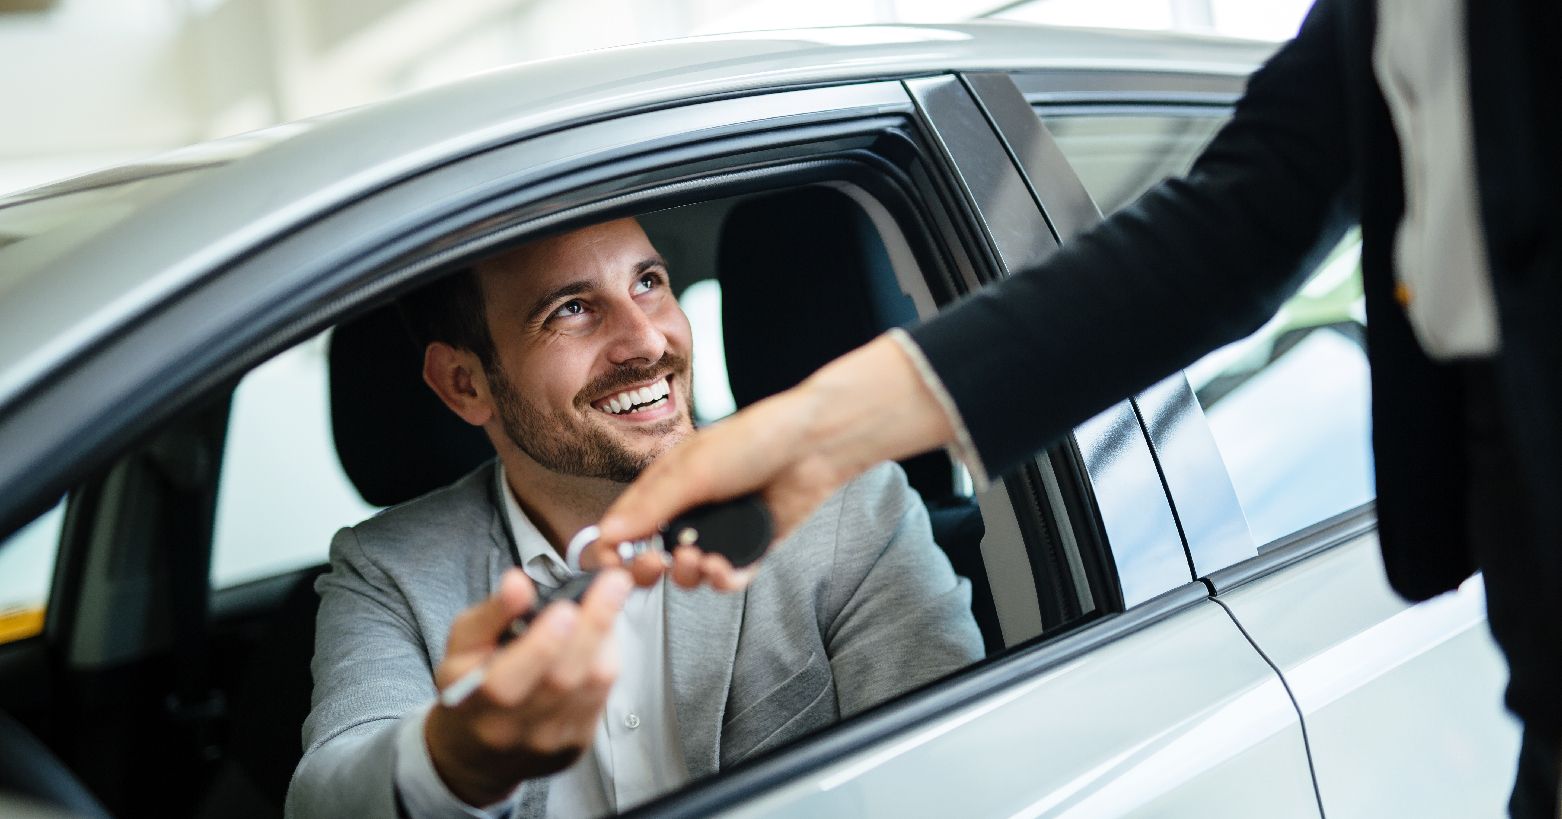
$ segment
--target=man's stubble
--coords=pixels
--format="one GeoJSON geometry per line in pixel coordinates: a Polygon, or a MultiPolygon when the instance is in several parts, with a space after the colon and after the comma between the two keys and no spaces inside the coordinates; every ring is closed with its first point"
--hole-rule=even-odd
{"type": "MultiPolygon", "coordinates": [[[[620,368],[597,379],[581,391],[581,395],[597,395],[671,373],[680,385],[679,398],[683,405],[679,415],[643,428],[647,434],[659,435],[682,428],[684,433],[663,447],[643,454],[626,448],[600,427],[582,421],[579,417],[553,413],[539,408],[519,394],[500,364],[485,370],[506,436],[527,455],[544,468],[563,475],[603,479],[623,484],[629,484],[664,451],[691,432],[692,404],[686,374],[690,371],[688,359],[669,351],[655,364],[641,368],[620,368]]],[[[579,400],[576,407],[586,412],[600,412],[579,400]]]]}

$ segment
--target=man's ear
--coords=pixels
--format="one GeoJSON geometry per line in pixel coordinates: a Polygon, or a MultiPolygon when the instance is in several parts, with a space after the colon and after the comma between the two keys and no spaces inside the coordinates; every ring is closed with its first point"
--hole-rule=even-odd
{"type": "Polygon", "coordinates": [[[450,409],[468,423],[478,427],[484,425],[494,414],[491,396],[481,364],[474,353],[464,350],[459,350],[444,342],[432,342],[425,349],[423,379],[450,409]]]}

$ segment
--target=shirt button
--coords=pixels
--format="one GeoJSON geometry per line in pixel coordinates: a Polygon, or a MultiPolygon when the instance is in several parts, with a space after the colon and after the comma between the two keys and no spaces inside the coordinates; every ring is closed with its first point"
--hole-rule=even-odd
{"type": "Polygon", "coordinates": [[[640,718],[632,713],[625,718],[624,723],[627,728],[632,730],[638,728],[640,724],[640,718]]]}

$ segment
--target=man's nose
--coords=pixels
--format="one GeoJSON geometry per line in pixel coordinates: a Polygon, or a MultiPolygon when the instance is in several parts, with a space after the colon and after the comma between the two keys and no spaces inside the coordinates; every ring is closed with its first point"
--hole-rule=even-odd
{"type": "Polygon", "coordinates": [[[616,365],[645,366],[660,360],[667,347],[667,337],[639,305],[633,303],[613,312],[611,323],[612,334],[607,352],[609,360],[616,365]]]}

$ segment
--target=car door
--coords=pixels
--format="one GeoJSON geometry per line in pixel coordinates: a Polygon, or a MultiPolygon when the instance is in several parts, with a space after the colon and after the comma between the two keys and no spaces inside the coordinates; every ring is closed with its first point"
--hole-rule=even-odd
{"type": "MultiPolygon", "coordinates": [[[[1281,673],[1302,714],[1323,809],[1329,817],[1503,815],[1519,738],[1515,721],[1501,709],[1504,663],[1485,625],[1483,588],[1478,574],[1455,591],[1415,606],[1397,596],[1386,581],[1377,547],[1369,427],[1369,390],[1359,264],[1360,234],[1351,229],[1326,254],[1301,289],[1263,329],[1210,355],[1137,397],[1197,573],[1281,673]]],[[[1225,118],[1218,82],[1163,81],[1135,92],[1102,84],[1091,94],[1071,94],[1040,75],[1021,76],[1019,84],[1104,211],[1111,212],[1163,177],[1182,173],[1225,118]]]]}

